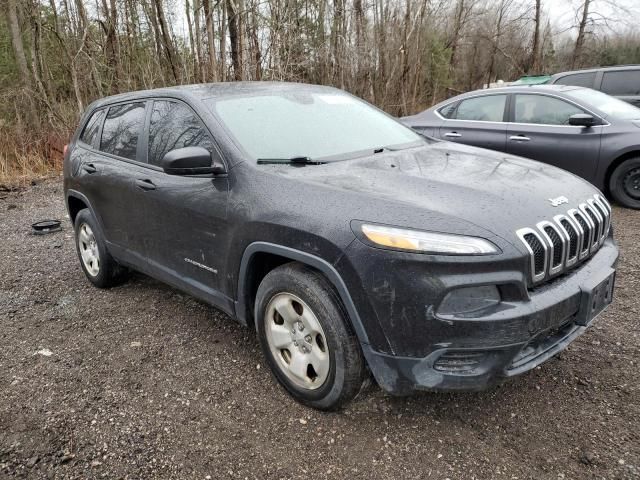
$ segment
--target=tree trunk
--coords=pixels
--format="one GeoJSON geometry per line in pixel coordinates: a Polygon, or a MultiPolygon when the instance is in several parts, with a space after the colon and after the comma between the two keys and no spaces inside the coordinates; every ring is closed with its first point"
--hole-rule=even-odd
{"type": "Polygon", "coordinates": [[[242,7],[241,0],[227,0],[227,12],[229,28],[229,34],[231,46],[231,56],[234,73],[234,80],[243,80],[243,59],[242,32],[241,9],[242,7]]]}
{"type": "Polygon", "coordinates": [[[540,73],[539,71],[540,67],[539,63],[540,57],[540,28],[541,6],[541,0],[536,0],[534,26],[534,32],[531,53],[530,58],[528,64],[527,73],[540,73]]]}
{"type": "Polygon", "coordinates": [[[574,68],[579,64],[582,56],[584,43],[585,39],[586,28],[589,17],[589,10],[592,0],[584,0],[582,8],[582,13],[581,20],[579,24],[578,36],[577,36],[575,44],[571,67],[574,68]]]}
{"type": "Polygon", "coordinates": [[[11,39],[15,58],[20,74],[22,82],[26,86],[30,86],[32,83],[30,74],[24,49],[24,45],[21,33],[15,0],[8,0],[7,5],[7,16],[11,33],[11,39]]]}
{"type": "Polygon", "coordinates": [[[198,57],[195,45],[192,23],[191,16],[191,8],[189,0],[185,0],[185,10],[188,28],[189,41],[191,53],[193,60],[193,74],[197,82],[199,81],[198,78],[199,74],[198,57]]]}
{"type": "Polygon", "coordinates": [[[213,12],[210,6],[210,0],[203,0],[203,4],[205,16],[205,21],[207,33],[208,51],[208,56],[209,60],[208,65],[208,75],[210,81],[217,81],[218,76],[217,71],[216,53],[213,22],[213,12]]]}
{"type": "Polygon", "coordinates": [[[161,0],[156,0],[155,2],[158,22],[162,36],[162,41],[173,77],[176,82],[179,82],[179,76],[176,61],[176,56],[173,45],[161,0]]]}

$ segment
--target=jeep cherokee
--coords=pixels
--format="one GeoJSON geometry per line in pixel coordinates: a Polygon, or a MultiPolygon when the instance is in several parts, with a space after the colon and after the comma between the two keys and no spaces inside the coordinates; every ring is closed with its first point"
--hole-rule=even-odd
{"type": "Polygon", "coordinates": [[[595,317],[611,302],[618,251],[611,234],[611,206],[599,191],[586,181],[554,167],[510,155],[424,138],[376,108],[338,89],[310,85],[261,82],[197,85],[129,93],[102,99],[88,106],[64,158],[64,192],[82,270],[95,286],[105,288],[121,283],[132,268],[185,291],[257,330],[261,347],[274,376],[295,399],[318,409],[334,409],[355,397],[371,375],[386,392],[403,395],[416,390],[478,390],[531,369],[558,353],[585,331],[595,317]]]}

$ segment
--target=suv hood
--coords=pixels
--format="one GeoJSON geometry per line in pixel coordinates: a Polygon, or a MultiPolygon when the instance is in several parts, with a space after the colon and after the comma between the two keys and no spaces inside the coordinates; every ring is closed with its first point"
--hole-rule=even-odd
{"type": "Polygon", "coordinates": [[[459,219],[513,242],[515,230],[534,225],[540,221],[565,212],[599,192],[596,188],[584,180],[566,171],[538,162],[498,152],[446,142],[437,142],[426,146],[394,152],[387,152],[349,161],[334,162],[323,165],[283,169],[279,172],[302,182],[343,190],[352,194],[352,206],[358,213],[350,212],[352,218],[437,231],[461,232],[459,219]],[[549,199],[565,196],[570,202],[554,207],[549,199]],[[407,214],[408,206],[430,214],[414,216],[407,214]]]}

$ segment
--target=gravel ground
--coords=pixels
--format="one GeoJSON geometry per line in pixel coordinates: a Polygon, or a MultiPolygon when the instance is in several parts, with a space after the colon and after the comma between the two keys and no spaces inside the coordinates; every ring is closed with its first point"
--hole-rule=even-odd
{"type": "Polygon", "coordinates": [[[341,413],[323,414],[294,403],[272,379],[263,360],[254,333],[231,321],[226,315],[149,278],[136,274],[126,285],[110,290],[94,289],[83,276],[73,247],[72,230],[64,210],[60,180],[56,178],[0,199],[0,477],[81,478],[278,479],[282,478],[495,479],[541,479],[640,478],[640,402],[638,310],[640,303],[640,212],[616,208],[614,215],[616,233],[622,251],[615,302],[578,341],[556,359],[489,392],[462,394],[421,394],[407,398],[393,398],[372,387],[341,413]],[[30,223],[50,217],[63,219],[63,231],[45,236],[30,236],[30,223]]]}

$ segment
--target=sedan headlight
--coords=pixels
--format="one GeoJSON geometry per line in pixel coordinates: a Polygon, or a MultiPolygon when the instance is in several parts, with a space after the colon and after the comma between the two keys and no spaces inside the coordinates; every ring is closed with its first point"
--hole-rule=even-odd
{"type": "Polygon", "coordinates": [[[483,238],[450,234],[404,229],[364,223],[361,227],[362,232],[369,241],[377,245],[397,250],[446,255],[484,255],[500,253],[499,248],[491,242],[483,238]]]}

